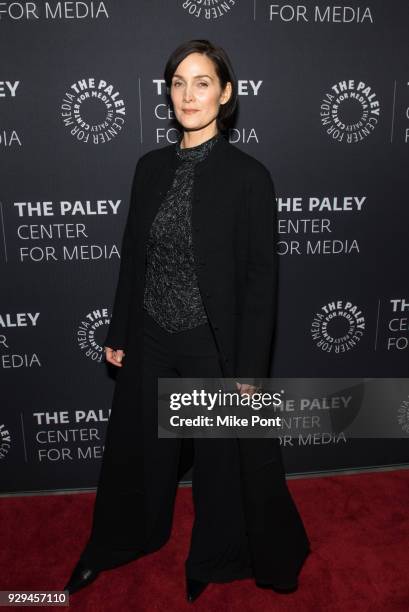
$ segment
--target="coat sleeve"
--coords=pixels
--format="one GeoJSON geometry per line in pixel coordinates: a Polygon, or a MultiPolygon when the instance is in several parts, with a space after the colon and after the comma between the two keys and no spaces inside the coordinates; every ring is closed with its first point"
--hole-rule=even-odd
{"type": "Polygon", "coordinates": [[[272,353],[272,343],[275,326],[278,268],[277,241],[277,217],[275,188],[269,170],[259,161],[249,181],[247,192],[248,222],[247,271],[245,295],[239,329],[236,368],[236,376],[244,383],[259,385],[262,378],[269,377],[272,353]]]}
{"type": "Polygon", "coordinates": [[[138,191],[143,170],[143,163],[147,154],[144,154],[137,162],[132,183],[131,194],[128,212],[123,233],[120,254],[120,263],[118,280],[114,299],[111,319],[107,335],[105,339],[104,346],[116,349],[124,349],[126,341],[129,316],[129,311],[131,303],[132,291],[134,276],[134,247],[131,230],[133,224],[133,220],[138,202],[138,191]]]}

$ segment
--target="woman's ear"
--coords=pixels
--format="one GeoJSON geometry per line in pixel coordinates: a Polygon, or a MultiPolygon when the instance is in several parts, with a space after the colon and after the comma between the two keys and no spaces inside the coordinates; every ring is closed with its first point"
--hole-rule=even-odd
{"type": "Polygon", "coordinates": [[[230,98],[232,94],[232,86],[230,81],[228,82],[227,82],[224,90],[221,96],[221,98],[220,103],[223,104],[227,103],[230,98]]]}

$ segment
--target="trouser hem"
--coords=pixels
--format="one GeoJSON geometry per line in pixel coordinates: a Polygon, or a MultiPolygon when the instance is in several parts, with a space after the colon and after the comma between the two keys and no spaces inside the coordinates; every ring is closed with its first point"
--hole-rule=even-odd
{"type": "Polygon", "coordinates": [[[279,588],[284,588],[291,587],[296,584],[298,580],[298,576],[302,569],[307,558],[312,551],[311,548],[307,548],[298,565],[297,566],[293,577],[287,577],[283,579],[272,580],[272,578],[266,579],[255,577],[255,582],[261,586],[275,586],[279,588]]]}

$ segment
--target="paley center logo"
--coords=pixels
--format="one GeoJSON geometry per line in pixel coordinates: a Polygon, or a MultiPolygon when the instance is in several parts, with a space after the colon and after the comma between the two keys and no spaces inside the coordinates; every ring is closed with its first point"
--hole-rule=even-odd
{"type": "Polygon", "coordinates": [[[201,18],[207,21],[219,19],[230,12],[235,7],[236,3],[235,0],[182,0],[181,4],[183,9],[191,16],[195,18],[201,18]]]}
{"type": "Polygon", "coordinates": [[[321,102],[320,111],[321,122],[329,136],[338,142],[355,143],[361,141],[371,134],[378,125],[380,114],[380,104],[376,94],[371,86],[364,82],[351,79],[341,81],[331,86],[330,91],[326,92],[321,102]]]}
{"type": "Polygon", "coordinates": [[[409,395],[403,399],[398,409],[397,419],[399,424],[401,425],[403,431],[407,434],[409,434],[409,395]]]}
{"type": "Polygon", "coordinates": [[[89,77],[80,79],[71,85],[64,95],[61,105],[61,115],[64,125],[76,140],[87,143],[100,144],[108,142],[115,138],[124,127],[126,114],[125,104],[120,94],[113,85],[102,79],[89,77]]]}
{"type": "Polygon", "coordinates": [[[5,458],[9,452],[11,445],[11,436],[10,432],[4,424],[0,422],[0,460],[5,458]]]}
{"type": "Polygon", "coordinates": [[[362,336],[365,330],[365,319],[361,311],[358,306],[349,301],[336,300],[322,306],[320,311],[315,314],[312,323],[310,331],[313,339],[318,347],[325,352],[338,354],[346,352],[356,347],[362,336]]]}
{"type": "Polygon", "coordinates": [[[107,308],[99,308],[89,312],[84,316],[79,325],[76,333],[78,346],[84,353],[86,357],[99,363],[104,362],[104,349],[102,343],[105,339],[110,321],[110,316],[107,308]]]}

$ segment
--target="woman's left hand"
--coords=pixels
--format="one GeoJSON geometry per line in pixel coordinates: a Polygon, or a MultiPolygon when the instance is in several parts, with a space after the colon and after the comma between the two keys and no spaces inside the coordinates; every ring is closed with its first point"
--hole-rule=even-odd
{"type": "Polygon", "coordinates": [[[246,393],[250,395],[248,396],[252,396],[258,389],[258,387],[248,384],[242,383],[238,383],[236,380],[236,385],[241,394],[246,393]]]}

